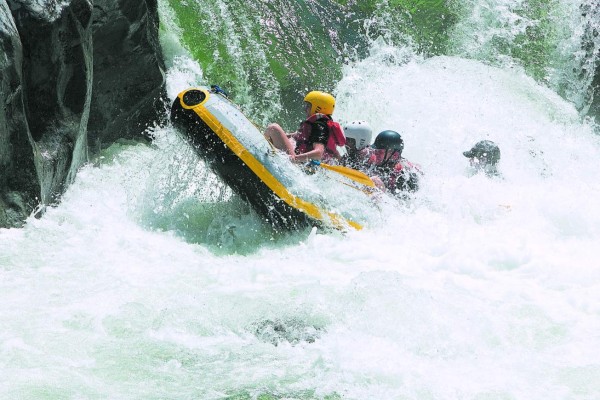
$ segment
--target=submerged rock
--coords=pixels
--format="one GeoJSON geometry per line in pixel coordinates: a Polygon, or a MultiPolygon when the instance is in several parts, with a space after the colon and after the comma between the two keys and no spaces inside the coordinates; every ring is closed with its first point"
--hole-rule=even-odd
{"type": "Polygon", "coordinates": [[[313,343],[319,338],[324,328],[312,325],[305,321],[295,318],[289,318],[287,319],[268,319],[259,321],[253,324],[251,329],[258,339],[264,342],[273,344],[275,346],[285,341],[293,345],[300,343],[300,342],[313,343]]]}

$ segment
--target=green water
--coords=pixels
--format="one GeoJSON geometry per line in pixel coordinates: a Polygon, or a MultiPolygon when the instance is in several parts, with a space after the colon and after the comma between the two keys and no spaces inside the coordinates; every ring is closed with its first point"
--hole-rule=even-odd
{"type": "Polygon", "coordinates": [[[442,54],[446,49],[447,31],[454,19],[444,1],[365,1],[358,2],[321,0],[317,1],[291,0],[245,2],[240,0],[217,3],[209,0],[167,0],[175,16],[175,22],[181,30],[181,42],[201,65],[207,80],[227,88],[238,103],[243,105],[246,111],[261,124],[280,119],[291,130],[301,117],[301,104],[303,96],[308,90],[317,89],[331,91],[341,78],[343,65],[367,56],[371,40],[380,36],[391,42],[402,44],[411,43],[414,37],[418,50],[428,54],[442,54]]]}
{"type": "Polygon", "coordinates": [[[574,1],[560,0],[401,0],[260,0],[249,2],[234,0],[215,2],[211,0],[164,0],[164,4],[173,12],[172,26],[162,30],[177,29],[180,42],[202,68],[207,83],[220,85],[230,91],[233,98],[260,125],[277,120],[288,129],[294,129],[302,116],[301,101],[308,90],[332,91],[343,75],[344,66],[366,57],[374,40],[379,40],[398,47],[406,47],[425,57],[449,55],[478,60],[495,66],[520,68],[537,81],[557,92],[585,113],[591,102],[592,84],[599,45],[598,22],[586,16],[586,10],[595,8],[593,0],[574,1]]]}

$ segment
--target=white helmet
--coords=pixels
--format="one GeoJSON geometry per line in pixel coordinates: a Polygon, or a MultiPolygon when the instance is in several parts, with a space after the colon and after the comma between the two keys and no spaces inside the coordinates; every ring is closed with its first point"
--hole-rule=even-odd
{"type": "Polygon", "coordinates": [[[357,149],[360,150],[371,144],[372,136],[372,130],[368,123],[363,120],[358,121],[354,121],[348,124],[344,128],[344,133],[346,138],[350,138],[355,140],[357,149]]]}

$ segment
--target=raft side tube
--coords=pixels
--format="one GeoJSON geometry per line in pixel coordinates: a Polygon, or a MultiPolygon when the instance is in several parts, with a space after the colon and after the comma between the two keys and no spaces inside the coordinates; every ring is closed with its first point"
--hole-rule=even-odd
{"type": "Polygon", "coordinates": [[[194,88],[180,93],[173,103],[171,110],[171,119],[175,127],[182,133],[197,153],[220,178],[236,193],[249,203],[258,214],[262,216],[275,228],[286,229],[299,229],[310,226],[332,226],[338,229],[344,229],[351,227],[360,230],[361,226],[338,215],[323,211],[317,206],[294,195],[279,181],[269,171],[242,143],[227,126],[236,126],[226,119],[230,114],[245,126],[251,126],[254,135],[259,135],[262,142],[262,135],[240,111],[236,106],[224,97],[201,88],[194,88]]]}
{"type": "Polygon", "coordinates": [[[220,177],[232,190],[250,204],[256,212],[275,228],[288,230],[305,228],[315,223],[306,214],[286,204],[273,193],[267,186],[229,147],[225,146],[216,133],[199,116],[192,107],[203,103],[208,97],[202,90],[190,90],[175,100],[171,109],[171,120],[176,128],[182,133],[200,157],[204,160],[214,173],[220,177]]]}

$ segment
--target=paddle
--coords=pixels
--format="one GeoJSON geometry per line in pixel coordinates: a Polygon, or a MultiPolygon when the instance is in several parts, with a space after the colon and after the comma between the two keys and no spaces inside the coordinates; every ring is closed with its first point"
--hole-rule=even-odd
{"type": "Polygon", "coordinates": [[[325,164],[317,160],[312,159],[309,164],[320,166],[326,169],[336,172],[345,176],[350,179],[369,187],[375,187],[374,183],[369,176],[357,170],[348,167],[325,164]]]}

